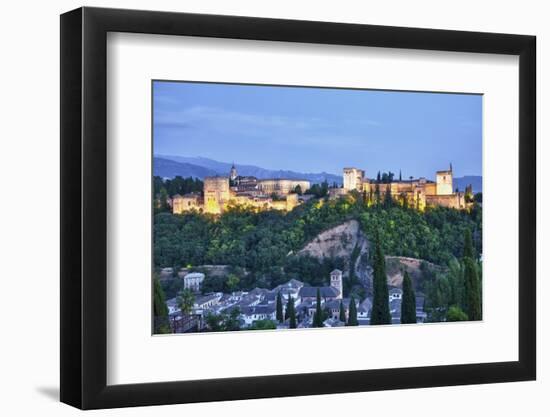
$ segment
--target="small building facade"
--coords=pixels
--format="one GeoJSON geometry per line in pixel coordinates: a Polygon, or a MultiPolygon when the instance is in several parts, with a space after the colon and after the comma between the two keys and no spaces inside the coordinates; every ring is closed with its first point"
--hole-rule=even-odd
{"type": "Polygon", "coordinates": [[[183,278],[184,280],[184,288],[192,291],[197,293],[201,291],[201,286],[205,278],[205,274],[198,272],[187,273],[183,278]]]}

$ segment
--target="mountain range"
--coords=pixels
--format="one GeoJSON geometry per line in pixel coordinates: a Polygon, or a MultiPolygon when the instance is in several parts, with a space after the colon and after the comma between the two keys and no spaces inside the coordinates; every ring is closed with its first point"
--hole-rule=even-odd
{"type": "MultiPolygon", "coordinates": [[[[173,177],[177,175],[184,177],[192,176],[202,179],[206,176],[217,175],[228,175],[233,163],[222,162],[202,157],[190,157],[163,155],[155,155],[153,165],[154,175],[164,177],[173,177]]],[[[326,180],[330,184],[335,183],[341,186],[343,177],[325,172],[315,173],[305,173],[286,170],[271,170],[252,165],[245,165],[235,164],[238,174],[245,176],[253,176],[260,179],[277,178],[302,179],[308,180],[312,183],[320,183],[326,180]]]]}
{"type": "Polygon", "coordinates": [[[219,175],[219,172],[216,171],[207,167],[184,162],[179,162],[164,158],[154,157],[153,162],[153,167],[154,175],[166,178],[172,178],[176,176],[187,177],[193,177],[201,179],[205,177],[219,175]]]}
{"type": "MultiPolygon", "coordinates": [[[[155,155],[153,161],[153,167],[154,175],[166,178],[172,178],[176,176],[189,177],[195,177],[201,179],[207,176],[222,175],[228,175],[232,165],[232,163],[217,161],[212,159],[201,157],[190,157],[166,155],[155,155]]],[[[237,170],[239,175],[248,176],[253,176],[260,179],[275,178],[304,179],[314,183],[320,183],[326,180],[330,184],[335,183],[342,186],[342,176],[324,172],[316,173],[304,173],[287,170],[271,170],[252,165],[246,165],[234,164],[237,170]]],[[[477,176],[470,175],[466,176],[453,178],[454,187],[462,191],[471,183],[474,194],[482,191],[482,176],[477,176]]]]}

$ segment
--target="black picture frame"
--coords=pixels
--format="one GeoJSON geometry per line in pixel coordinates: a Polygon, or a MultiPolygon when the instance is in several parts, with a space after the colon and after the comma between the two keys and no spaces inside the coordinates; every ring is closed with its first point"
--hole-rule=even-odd
{"type": "Polygon", "coordinates": [[[536,103],[536,38],[531,36],[288,20],[163,12],[93,8],[84,7],[61,15],[61,214],[61,401],[82,409],[89,409],[321,394],[534,380],[536,376],[536,103]],[[106,309],[107,287],[107,180],[106,41],[108,32],[120,32],[328,44],[517,55],[519,59],[519,294],[519,361],[506,362],[351,371],[119,385],[107,386],[107,314],[106,309]]]}

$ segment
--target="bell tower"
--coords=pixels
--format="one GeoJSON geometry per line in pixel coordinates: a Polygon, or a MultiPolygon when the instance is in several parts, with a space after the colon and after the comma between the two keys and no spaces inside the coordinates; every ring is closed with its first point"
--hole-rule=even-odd
{"type": "Polygon", "coordinates": [[[334,269],[330,274],[330,284],[331,286],[339,291],[338,299],[342,299],[343,297],[343,274],[341,270],[338,269],[334,269]]]}
{"type": "Polygon", "coordinates": [[[229,177],[231,182],[235,181],[238,175],[237,172],[236,168],[234,164],[235,163],[233,163],[231,168],[229,177]]]}

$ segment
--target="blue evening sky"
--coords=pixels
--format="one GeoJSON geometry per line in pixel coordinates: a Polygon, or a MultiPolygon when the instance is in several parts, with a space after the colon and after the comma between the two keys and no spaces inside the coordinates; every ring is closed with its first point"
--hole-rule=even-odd
{"type": "Polygon", "coordinates": [[[224,162],[255,165],[270,169],[285,169],[303,172],[327,172],[340,175],[344,167],[364,168],[368,177],[375,177],[378,171],[403,172],[403,178],[423,176],[433,180],[436,170],[446,169],[451,161],[455,176],[482,175],[482,95],[445,94],[316,88],[255,86],[155,81],[153,90],[154,108],[154,155],[202,156],[224,162]]]}

